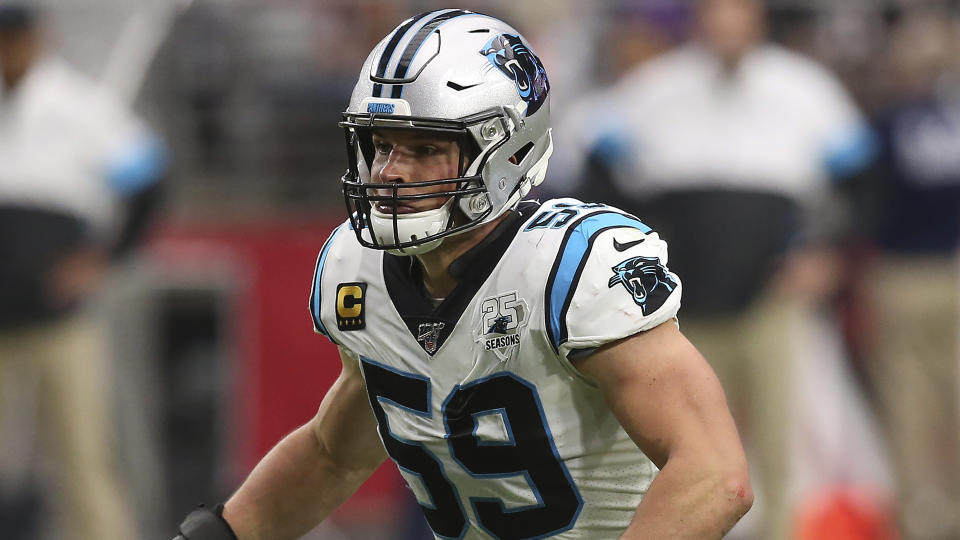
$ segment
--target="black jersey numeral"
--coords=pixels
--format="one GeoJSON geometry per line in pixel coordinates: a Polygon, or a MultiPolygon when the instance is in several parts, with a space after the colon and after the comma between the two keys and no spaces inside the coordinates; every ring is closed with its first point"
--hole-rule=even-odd
{"type": "Polygon", "coordinates": [[[378,429],[386,450],[397,465],[418,475],[432,500],[432,505],[421,503],[426,519],[434,533],[444,538],[460,538],[466,529],[466,518],[455,488],[447,478],[441,461],[420,443],[404,440],[392,434],[383,404],[388,403],[406,410],[413,414],[427,417],[431,416],[431,386],[428,378],[399,372],[363,358],[362,365],[370,402],[378,422],[378,429]]]}
{"type": "Polygon", "coordinates": [[[479,478],[498,478],[524,474],[538,501],[538,505],[507,509],[502,501],[471,498],[479,524],[498,539],[522,539],[540,537],[566,530],[573,525],[582,506],[582,500],[558,454],[534,386],[509,372],[500,374],[459,387],[450,394],[444,405],[443,412],[452,457],[471,474],[479,478]],[[485,414],[501,414],[508,433],[507,443],[489,444],[477,437],[477,418],[485,414]]]}
{"type": "MultiPolygon", "coordinates": [[[[558,454],[535,387],[530,383],[511,373],[501,373],[455,388],[443,401],[442,412],[450,456],[470,475],[478,480],[517,477],[524,478],[537,500],[537,504],[507,507],[501,499],[471,497],[470,502],[479,526],[496,538],[507,540],[543,538],[568,530],[574,525],[583,505],[579,492],[558,454]],[[502,440],[490,441],[478,435],[480,419],[487,415],[499,415],[505,435],[502,440]]],[[[423,376],[400,372],[364,358],[362,364],[369,396],[386,449],[399,467],[419,476],[431,499],[431,504],[420,503],[429,524],[437,535],[446,538],[461,538],[467,527],[466,514],[457,491],[446,475],[441,460],[420,443],[404,440],[391,433],[388,418],[382,404],[388,403],[420,416],[431,418],[430,379],[423,376]]]]}

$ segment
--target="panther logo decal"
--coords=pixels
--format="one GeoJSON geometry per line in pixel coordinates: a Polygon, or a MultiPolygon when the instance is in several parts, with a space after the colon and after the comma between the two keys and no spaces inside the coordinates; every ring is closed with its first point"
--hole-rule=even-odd
{"type": "Polygon", "coordinates": [[[518,35],[508,34],[500,34],[490,39],[487,43],[479,52],[503,73],[515,81],[520,97],[528,103],[526,117],[533,114],[544,104],[549,88],[549,83],[543,66],[539,58],[523,43],[518,35]]]}
{"type": "Polygon", "coordinates": [[[508,333],[508,325],[511,321],[511,317],[507,315],[501,316],[495,319],[490,327],[486,333],[489,334],[497,333],[498,334],[504,334],[508,333]]]}
{"type": "Polygon", "coordinates": [[[635,303],[640,306],[644,316],[654,312],[661,307],[678,284],[656,257],[637,256],[623,261],[612,268],[614,275],[609,279],[608,287],[611,288],[618,284],[622,284],[633,296],[635,303]]]}
{"type": "Polygon", "coordinates": [[[530,310],[524,299],[519,296],[518,291],[513,291],[486,298],[480,303],[479,315],[481,323],[474,333],[476,342],[481,345],[484,351],[493,352],[500,361],[505,361],[519,352],[522,341],[521,337],[524,329],[528,322],[530,310]]]}

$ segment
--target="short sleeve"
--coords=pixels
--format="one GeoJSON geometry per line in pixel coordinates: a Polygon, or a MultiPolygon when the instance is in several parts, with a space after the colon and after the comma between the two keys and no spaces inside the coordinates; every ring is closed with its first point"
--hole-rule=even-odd
{"type": "Polygon", "coordinates": [[[163,140],[140,119],[129,106],[107,89],[95,83],[89,85],[89,98],[82,113],[86,120],[88,137],[87,143],[93,153],[92,160],[113,193],[122,196],[132,195],[150,186],[162,177],[168,167],[168,152],[163,140]]]}
{"type": "Polygon", "coordinates": [[[856,173],[865,167],[876,157],[879,147],[879,142],[871,127],[861,114],[851,96],[835,77],[819,66],[811,66],[811,70],[806,98],[810,100],[809,118],[820,138],[820,148],[823,167],[832,178],[842,179],[856,173]]]}
{"type": "Polygon", "coordinates": [[[322,314],[323,270],[332,246],[339,233],[346,227],[346,222],[332,232],[323,245],[318,255],[313,276],[309,301],[309,308],[313,324],[314,332],[325,336],[336,344],[336,342],[326,328],[322,320],[322,314]]]}
{"type": "Polygon", "coordinates": [[[548,332],[556,350],[565,357],[573,349],[594,348],[654,327],[675,317],[680,306],[681,286],[679,278],[667,269],[667,244],[654,231],[632,216],[615,213],[599,213],[581,221],[570,233],[562,246],[548,286],[548,332]]]}

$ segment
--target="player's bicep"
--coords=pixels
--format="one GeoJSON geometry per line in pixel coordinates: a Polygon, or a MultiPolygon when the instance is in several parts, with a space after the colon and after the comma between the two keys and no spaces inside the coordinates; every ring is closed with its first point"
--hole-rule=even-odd
{"type": "Polygon", "coordinates": [[[366,470],[372,471],[386,459],[386,453],[377,433],[377,423],[369,404],[364,380],[360,371],[357,358],[342,348],[338,350],[343,364],[340,375],[323,399],[317,414],[311,422],[313,432],[316,437],[322,453],[338,465],[361,471],[366,470]]]}
{"type": "Polygon", "coordinates": [[[702,356],[680,332],[674,322],[668,321],[650,330],[607,345],[593,354],[575,362],[576,367],[599,386],[609,406],[625,430],[637,444],[658,466],[663,467],[667,460],[682,454],[700,459],[713,456],[723,459],[727,456],[736,457],[742,454],[742,448],[721,387],[716,375],[702,356]]]}

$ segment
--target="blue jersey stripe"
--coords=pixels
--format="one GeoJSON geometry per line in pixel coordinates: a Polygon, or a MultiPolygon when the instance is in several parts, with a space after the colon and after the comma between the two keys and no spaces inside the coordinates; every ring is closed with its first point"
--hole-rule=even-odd
{"type": "Polygon", "coordinates": [[[550,339],[556,349],[567,339],[565,316],[566,308],[575,290],[579,277],[595,236],[604,230],[617,227],[630,227],[638,229],[644,233],[649,233],[652,229],[634,217],[614,212],[599,212],[584,217],[570,227],[560,248],[558,257],[548,280],[546,304],[547,328],[550,339]]]}
{"type": "Polygon", "coordinates": [[[310,309],[314,324],[317,330],[328,338],[333,339],[323,325],[321,317],[321,294],[322,272],[329,249],[338,233],[344,228],[344,224],[342,224],[334,230],[322,247],[315,271],[310,299],[310,309]]]}

